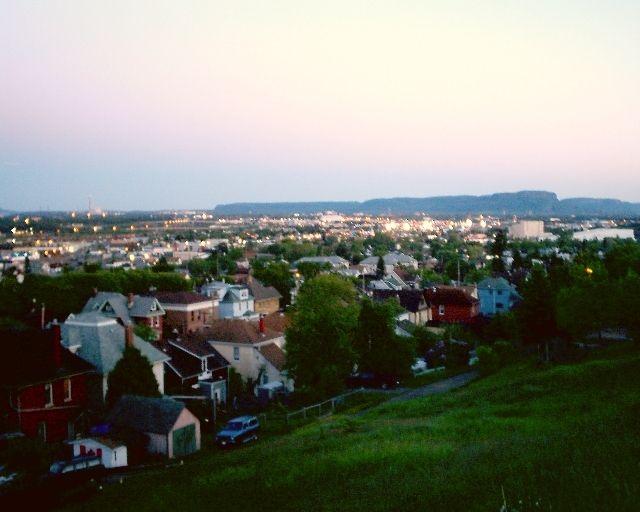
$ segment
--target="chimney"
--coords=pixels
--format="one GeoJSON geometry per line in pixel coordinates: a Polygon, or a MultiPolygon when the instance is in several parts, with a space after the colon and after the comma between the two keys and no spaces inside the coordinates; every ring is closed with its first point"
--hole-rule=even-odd
{"type": "Polygon", "coordinates": [[[260,315],[259,320],[259,332],[264,335],[265,331],[265,326],[264,315],[260,315]]]}
{"type": "Polygon", "coordinates": [[[93,295],[94,297],[97,296],[98,292],[98,288],[96,287],[95,286],[92,290],[93,295]]]}
{"type": "Polygon", "coordinates": [[[134,338],[133,327],[132,325],[129,325],[125,326],[125,347],[133,348],[133,340],[134,338]]]}
{"type": "Polygon", "coordinates": [[[53,336],[52,343],[52,356],[54,365],[56,369],[61,368],[62,364],[62,356],[61,333],[61,326],[56,321],[52,326],[52,332],[53,336]]]}
{"type": "Polygon", "coordinates": [[[134,294],[130,292],[129,294],[128,292],[128,308],[130,308],[133,306],[134,300],[134,294]]]}

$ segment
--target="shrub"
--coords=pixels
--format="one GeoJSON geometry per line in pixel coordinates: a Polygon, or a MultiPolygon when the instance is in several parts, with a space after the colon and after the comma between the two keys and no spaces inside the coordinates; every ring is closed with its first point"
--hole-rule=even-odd
{"type": "Polygon", "coordinates": [[[494,349],[488,346],[482,345],[477,348],[476,352],[478,359],[478,367],[481,374],[485,375],[493,373],[499,369],[500,365],[500,357],[494,349]]]}
{"type": "Polygon", "coordinates": [[[509,342],[505,340],[497,340],[493,345],[493,350],[497,355],[499,360],[499,364],[501,367],[506,365],[510,363],[513,359],[514,355],[514,350],[513,345],[509,342]]]}

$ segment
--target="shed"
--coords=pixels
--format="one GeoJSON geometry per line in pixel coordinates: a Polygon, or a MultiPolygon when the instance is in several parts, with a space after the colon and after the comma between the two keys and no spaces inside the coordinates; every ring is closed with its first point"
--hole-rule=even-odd
{"type": "Polygon", "coordinates": [[[90,454],[94,454],[100,457],[104,466],[108,469],[112,468],[128,466],[127,455],[127,448],[125,444],[107,437],[101,437],[99,438],[86,438],[74,440],[70,443],[73,447],[73,457],[90,454]]]}
{"type": "Polygon", "coordinates": [[[109,423],[117,429],[127,429],[147,435],[149,442],[147,451],[152,454],[164,455],[170,458],[188,455],[199,450],[201,440],[200,423],[197,417],[187,409],[184,403],[167,397],[156,398],[128,395],[123,395],[110,412],[108,419],[109,423]]]}

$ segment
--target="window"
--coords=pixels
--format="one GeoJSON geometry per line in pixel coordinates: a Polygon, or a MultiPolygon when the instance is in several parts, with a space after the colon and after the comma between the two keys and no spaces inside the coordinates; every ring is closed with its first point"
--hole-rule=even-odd
{"type": "Polygon", "coordinates": [[[264,385],[268,384],[269,380],[269,378],[267,374],[265,373],[263,376],[263,385],[264,385]]]}
{"type": "Polygon", "coordinates": [[[444,315],[445,313],[445,305],[442,304],[438,306],[438,314],[440,315],[444,315]]]}
{"type": "Polygon", "coordinates": [[[67,401],[71,401],[72,397],[71,384],[71,379],[64,379],[63,383],[64,385],[64,401],[67,402],[67,401]]]}
{"type": "Polygon", "coordinates": [[[191,311],[191,321],[194,321],[195,319],[195,311],[191,311]]]}
{"type": "Polygon", "coordinates": [[[239,361],[240,359],[240,351],[239,347],[234,347],[233,350],[233,356],[234,360],[239,361]]]}
{"type": "Polygon", "coordinates": [[[51,383],[47,383],[44,387],[45,395],[45,407],[52,407],[54,402],[53,401],[53,386],[51,383]]]}

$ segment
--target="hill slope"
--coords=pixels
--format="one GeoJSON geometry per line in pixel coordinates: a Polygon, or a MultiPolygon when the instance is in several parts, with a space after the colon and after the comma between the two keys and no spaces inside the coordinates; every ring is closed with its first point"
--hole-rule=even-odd
{"type": "Polygon", "coordinates": [[[304,510],[383,511],[393,510],[500,511],[504,494],[509,510],[618,510],[635,510],[640,494],[640,389],[637,376],[640,372],[640,357],[635,354],[540,370],[524,363],[449,394],[382,406],[357,419],[340,415],[280,437],[262,440],[254,446],[228,452],[204,452],[174,469],[133,477],[122,485],[112,485],[88,504],[91,510],[249,510],[299,511],[304,510]]]}

